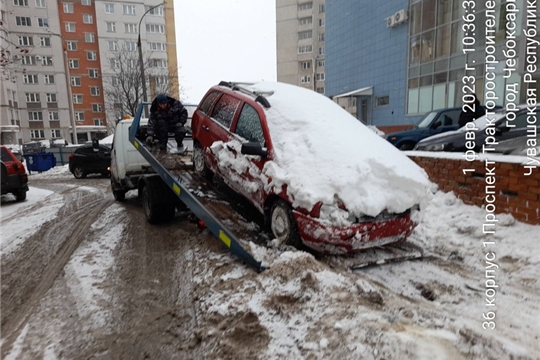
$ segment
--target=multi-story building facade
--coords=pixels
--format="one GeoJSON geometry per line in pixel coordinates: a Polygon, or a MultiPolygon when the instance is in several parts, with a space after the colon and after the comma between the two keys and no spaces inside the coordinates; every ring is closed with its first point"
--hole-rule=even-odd
{"type": "Polygon", "coordinates": [[[325,89],[325,0],[306,1],[302,0],[276,0],[277,63],[277,77],[278,81],[301,86],[325,94],[325,89]]]}
{"type": "MultiPolygon", "coordinates": [[[[125,114],[106,111],[119,106],[108,101],[106,83],[115,73],[111,69],[117,64],[113,60],[120,49],[120,44],[131,53],[138,54],[137,37],[141,35],[145,65],[163,69],[165,76],[148,68],[149,98],[162,89],[159,85],[166,84],[166,89],[174,96],[178,96],[178,85],[173,0],[168,0],[159,5],[155,1],[45,0],[8,0],[0,2],[0,68],[2,79],[0,90],[0,126],[2,143],[22,143],[34,140],[46,140],[63,139],[73,142],[73,129],[77,134],[77,143],[106,136],[108,131],[107,125],[125,114]],[[170,91],[172,84],[176,90],[170,91]]],[[[131,63],[132,67],[138,67],[138,55],[131,63]]],[[[141,85],[139,72],[134,81],[141,85]]]]}

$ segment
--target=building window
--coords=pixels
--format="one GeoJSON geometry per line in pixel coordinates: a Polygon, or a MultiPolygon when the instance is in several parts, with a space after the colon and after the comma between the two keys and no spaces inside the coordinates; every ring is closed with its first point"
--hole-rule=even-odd
{"type": "Polygon", "coordinates": [[[312,51],[312,45],[306,45],[304,46],[299,46],[298,49],[298,54],[311,53],[312,51]]]}
{"type": "Polygon", "coordinates": [[[36,65],[36,57],[34,56],[30,56],[26,55],[21,57],[21,63],[24,65],[36,65]]]}
{"type": "Polygon", "coordinates": [[[147,44],[149,45],[149,50],[156,51],[166,51],[166,45],[165,43],[161,43],[151,42],[147,44]]]}
{"type": "Polygon", "coordinates": [[[118,46],[118,42],[116,41],[109,41],[107,42],[108,44],[108,50],[113,51],[115,51],[119,49],[118,46]]]}
{"type": "Polygon", "coordinates": [[[81,0],[81,4],[85,6],[90,6],[92,5],[91,0],[81,0]]]}
{"type": "Polygon", "coordinates": [[[136,51],[137,49],[137,43],[135,42],[125,42],[124,45],[125,50],[128,51],[136,51]]]}
{"type": "Polygon", "coordinates": [[[325,60],[319,60],[317,61],[317,65],[320,69],[320,67],[324,67],[325,65],[325,60]]]}
{"type": "Polygon", "coordinates": [[[36,8],[46,8],[46,0],[35,0],[36,8]]]}
{"type": "Polygon", "coordinates": [[[38,93],[26,93],[26,102],[29,103],[39,103],[40,101],[40,94],[38,93]]]}
{"type": "Polygon", "coordinates": [[[123,14],[126,15],[136,15],[135,8],[135,6],[133,5],[123,5],[123,14]]]}
{"type": "Polygon", "coordinates": [[[319,81],[324,81],[325,79],[325,74],[323,73],[317,73],[316,76],[316,80],[319,81]]]}
{"type": "Polygon", "coordinates": [[[83,23],[88,24],[92,24],[93,22],[93,16],[90,14],[83,14],[83,23]]]}
{"type": "Polygon", "coordinates": [[[323,18],[321,19],[319,19],[319,25],[320,27],[324,27],[325,25],[325,19],[323,18]]]}
{"type": "Polygon", "coordinates": [[[28,5],[28,0],[13,0],[14,7],[15,6],[23,6],[27,7],[28,5]]]}
{"type": "Polygon", "coordinates": [[[357,103],[357,97],[353,96],[347,98],[348,102],[347,103],[347,107],[351,108],[352,107],[356,107],[357,103]]]}
{"type": "Polygon", "coordinates": [[[75,32],[76,30],[76,26],[74,22],[66,22],[65,25],[65,31],[68,32],[75,32]]]}
{"type": "Polygon", "coordinates": [[[77,49],[77,42],[75,41],[68,41],[67,44],[67,49],[70,51],[76,51],[77,49]]]}
{"type": "Polygon", "coordinates": [[[311,10],[313,6],[312,2],[308,2],[308,3],[299,4],[298,7],[298,11],[300,11],[311,10]]]}
{"type": "Polygon", "coordinates": [[[45,84],[53,84],[55,83],[55,79],[54,75],[44,75],[44,80],[45,84]]]}
{"type": "Polygon", "coordinates": [[[302,25],[307,25],[312,24],[312,17],[307,17],[299,19],[299,24],[302,25]]]}
{"type": "Polygon", "coordinates": [[[298,40],[309,39],[313,38],[312,37],[312,30],[305,30],[307,31],[302,31],[298,32],[298,40]]]}
{"type": "Polygon", "coordinates": [[[18,38],[18,42],[20,46],[33,46],[33,37],[29,36],[19,36],[18,38]]]}
{"type": "Polygon", "coordinates": [[[38,18],[38,26],[41,27],[49,27],[49,25],[48,18],[38,18]]]}
{"type": "Polygon", "coordinates": [[[102,111],[102,107],[100,103],[94,103],[96,104],[92,104],[92,111],[95,112],[100,112],[102,111]]]}
{"type": "Polygon", "coordinates": [[[84,112],[75,112],[75,117],[76,121],[84,121],[85,119],[84,112]]]}
{"type": "Polygon", "coordinates": [[[49,111],[48,116],[50,121],[55,121],[59,120],[59,115],[58,111],[49,111]]]}
{"type": "Polygon", "coordinates": [[[310,83],[311,81],[311,77],[309,76],[301,76],[300,83],[301,81],[301,85],[302,84],[310,83]]]}
{"type": "Polygon", "coordinates": [[[97,59],[97,52],[95,51],[87,51],[87,60],[92,61],[96,61],[97,59]]]}
{"type": "Polygon", "coordinates": [[[115,22],[107,22],[106,25],[107,28],[107,32],[114,32],[112,33],[116,32],[116,26],[115,22]]]}
{"type": "Polygon", "coordinates": [[[90,69],[88,70],[89,74],[89,77],[92,78],[98,78],[98,69],[90,69]]]}
{"type": "Polygon", "coordinates": [[[36,140],[43,139],[45,138],[45,134],[44,130],[40,129],[36,130],[35,128],[34,130],[30,130],[30,136],[32,140],[36,140]]]}
{"type": "Polygon", "coordinates": [[[48,37],[40,37],[40,43],[41,47],[50,47],[51,45],[50,38],[48,37]]]}
{"type": "Polygon", "coordinates": [[[63,3],[63,9],[64,13],[74,13],[74,7],[73,3],[63,3]]]}
{"type": "Polygon", "coordinates": [[[58,129],[51,129],[51,138],[56,139],[61,138],[61,131],[58,129]]]}
{"type": "Polygon", "coordinates": [[[57,101],[57,94],[55,93],[46,93],[47,103],[56,103],[57,101]]]}
{"type": "Polygon", "coordinates": [[[79,67],[79,60],[77,59],[70,59],[69,61],[69,65],[70,69],[78,69],[79,67]]]}
{"type": "Polygon", "coordinates": [[[148,15],[163,16],[163,6],[159,6],[151,10],[151,6],[147,5],[145,5],[145,11],[148,11],[148,15]]]}
{"type": "Polygon", "coordinates": [[[85,41],[88,43],[94,43],[95,41],[95,34],[93,33],[85,33],[85,41]]]}
{"type": "Polygon", "coordinates": [[[42,59],[42,65],[45,66],[51,66],[53,65],[52,58],[51,56],[43,56],[42,59]]]}
{"type": "Polygon", "coordinates": [[[324,94],[324,87],[317,87],[316,90],[317,94],[318,93],[324,94]]]}
{"type": "Polygon", "coordinates": [[[19,26],[31,26],[31,18],[29,17],[16,16],[16,25],[19,26]]]}
{"type": "Polygon", "coordinates": [[[137,33],[137,24],[127,23],[124,24],[125,29],[125,33],[137,33]]]}
{"type": "Polygon", "coordinates": [[[321,5],[319,5],[319,13],[324,13],[325,11],[325,5],[323,4],[321,5]]]}
{"type": "Polygon", "coordinates": [[[321,41],[325,41],[325,33],[319,33],[318,36],[318,40],[321,41]]]}
{"type": "Polygon", "coordinates": [[[103,4],[105,5],[105,13],[108,14],[114,14],[114,4],[110,3],[103,4]]]}
{"type": "Polygon", "coordinates": [[[101,119],[93,119],[94,125],[95,126],[104,126],[103,120],[101,119]]]}
{"type": "Polygon", "coordinates": [[[43,113],[40,111],[29,111],[28,113],[29,121],[42,121],[43,119],[43,113]]]}
{"type": "Polygon", "coordinates": [[[71,85],[74,86],[81,86],[81,78],[79,77],[71,77],[71,85]]]}
{"type": "Polygon", "coordinates": [[[158,76],[154,76],[153,78],[156,85],[167,85],[169,82],[169,80],[167,76],[159,75],[158,76]]]}
{"type": "Polygon", "coordinates": [[[74,94],[73,97],[73,103],[76,104],[82,104],[83,102],[83,95],[81,94],[74,94]]]}
{"type": "Polygon", "coordinates": [[[92,96],[99,96],[100,94],[100,87],[93,86],[91,87],[90,88],[90,92],[92,96]]]}
{"type": "Polygon", "coordinates": [[[319,47],[318,52],[319,55],[324,55],[325,53],[325,47],[319,47]]]}
{"type": "Polygon", "coordinates": [[[311,68],[311,61],[303,61],[301,62],[300,63],[300,68],[303,70],[307,70],[311,68]]]}
{"type": "Polygon", "coordinates": [[[34,75],[23,75],[23,83],[28,84],[38,84],[38,75],[36,74],[32,74],[34,75]]]}
{"type": "Polygon", "coordinates": [[[114,58],[113,59],[109,59],[109,63],[111,68],[114,69],[115,69],[120,67],[120,61],[118,59],[114,58]]]}
{"type": "Polygon", "coordinates": [[[146,29],[147,33],[159,33],[163,34],[165,32],[164,29],[164,25],[158,24],[146,24],[146,29]]]}
{"type": "Polygon", "coordinates": [[[376,105],[377,107],[381,107],[384,106],[389,105],[389,95],[384,95],[386,96],[376,97],[376,105]]]}
{"type": "Polygon", "coordinates": [[[149,66],[155,68],[166,68],[167,66],[167,61],[164,59],[150,59],[150,61],[149,66]]]}

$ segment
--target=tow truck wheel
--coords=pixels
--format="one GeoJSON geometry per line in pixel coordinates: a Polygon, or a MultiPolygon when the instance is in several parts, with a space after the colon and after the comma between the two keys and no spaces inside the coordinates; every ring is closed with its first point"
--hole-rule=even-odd
{"type": "Polygon", "coordinates": [[[298,233],[296,222],[292,213],[292,208],[285,201],[278,199],[273,203],[270,215],[270,226],[273,234],[280,244],[285,244],[300,248],[303,246],[298,233]]]}
{"type": "Polygon", "coordinates": [[[192,159],[195,171],[200,174],[207,178],[211,178],[213,175],[211,171],[207,168],[204,159],[204,153],[201,144],[197,142],[194,142],[193,147],[193,159],[192,159]]]}
{"type": "Polygon", "coordinates": [[[149,223],[154,224],[158,223],[161,220],[159,216],[159,210],[155,203],[153,203],[150,195],[150,191],[148,190],[148,186],[144,186],[142,193],[142,202],[145,215],[146,218],[149,223]]]}
{"type": "Polygon", "coordinates": [[[18,201],[22,201],[26,200],[27,195],[27,191],[23,189],[21,189],[15,193],[16,199],[18,201]]]}

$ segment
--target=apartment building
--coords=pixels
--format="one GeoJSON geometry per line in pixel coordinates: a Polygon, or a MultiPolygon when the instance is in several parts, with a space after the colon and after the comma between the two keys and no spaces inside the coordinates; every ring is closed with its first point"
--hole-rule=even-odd
{"type": "Polygon", "coordinates": [[[277,60],[277,77],[278,81],[301,86],[325,94],[325,0],[319,0],[307,1],[303,0],[276,0],[277,60]]]}
{"type": "Polygon", "coordinates": [[[2,81],[0,87],[0,142],[5,143],[24,143],[29,141],[63,139],[74,142],[73,132],[75,128],[77,143],[104,137],[110,132],[115,120],[129,112],[123,101],[114,101],[116,97],[108,93],[121,87],[114,85],[118,77],[118,53],[131,54],[130,67],[123,73],[134,72],[134,84],[129,89],[138,89],[138,93],[128,97],[142,99],[137,40],[140,33],[144,64],[148,67],[146,75],[149,100],[156,92],[166,91],[178,97],[178,85],[173,0],[167,0],[160,4],[155,0],[151,1],[49,0],[0,0],[0,73],[2,81]]]}

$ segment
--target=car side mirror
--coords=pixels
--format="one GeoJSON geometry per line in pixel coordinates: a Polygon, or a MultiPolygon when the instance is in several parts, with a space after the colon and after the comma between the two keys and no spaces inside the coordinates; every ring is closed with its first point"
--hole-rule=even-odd
{"type": "Polygon", "coordinates": [[[268,154],[267,150],[262,148],[261,144],[257,142],[249,142],[247,143],[243,143],[241,149],[241,153],[247,155],[253,155],[260,156],[263,158],[267,158],[268,154]]]}

